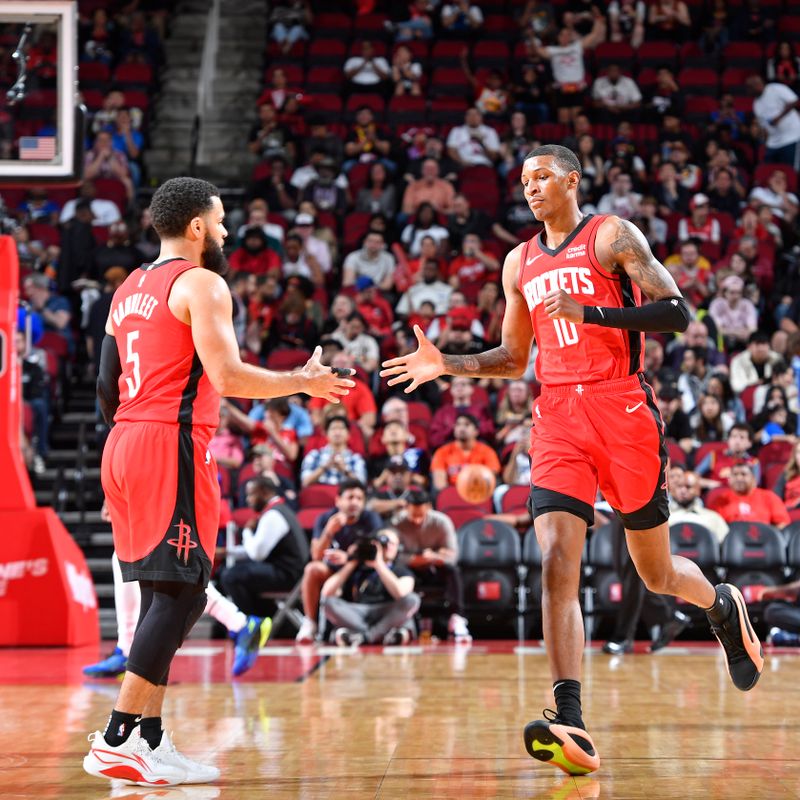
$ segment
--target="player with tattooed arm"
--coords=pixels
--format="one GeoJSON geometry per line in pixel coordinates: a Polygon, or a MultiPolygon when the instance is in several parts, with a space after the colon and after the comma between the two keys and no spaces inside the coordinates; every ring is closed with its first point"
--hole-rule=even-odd
{"type": "Polygon", "coordinates": [[[581,556],[598,486],[625,526],[628,547],[639,574],[652,592],[675,595],[706,610],[711,628],[725,651],[729,674],[735,686],[744,692],[755,685],[763,668],[762,648],[752,629],[741,593],[730,584],[711,585],[692,561],[670,554],[664,426],[653,392],[643,377],[644,332],[683,332],[691,319],[688,306],[668,271],[655,259],[642,233],[628,221],[609,215],[582,215],[576,198],[582,170],[574,153],[559,145],[544,145],[530,152],[523,165],[521,178],[528,206],[545,229],[507,255],[502,271],[506,305],[500,346],[472,356],[443,355],[416,326],[417,351],[385,362],[381,373],[391,385],[407,382],[406,393],[442,375],[518,379],[527,369],[534,337],[538,346],[536,373],[543,389],[535,404],[530,452],[532,461],[530,507],[543,557],[543,627],[557,708],[525,727],[524,738],[528,754],[576,776],[597,770],[601,760],[582,718],[580,683],[584,637],[579,598],[581,556]]]}

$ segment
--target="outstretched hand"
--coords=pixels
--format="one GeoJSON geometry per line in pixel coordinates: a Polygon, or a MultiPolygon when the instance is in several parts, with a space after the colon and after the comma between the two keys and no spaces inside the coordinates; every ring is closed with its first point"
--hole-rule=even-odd
{"type": "Polygon", "coordinates": [[[387,382],[390,387],[411,380],[411,384],[403,389],[406,394],[411,393],[422,384],[435,379],[444,374],[444,361],[441,353],[426,336],[418,325],[414,325],[413,330],[418,342],[418,349],[412,353],[383,362],[380,376],[390,378],[387,382]]]}
{"type": "Polygon", "coordinates": [[[333,403],[339,403],[341,397],[349,394],[349,390],[355,386],[355,382],[344,376],[356,374],[353,369],[345,370],[333,368],[322,364],[321,360],[322,348],[317,345],[311,357],[300,372],[307,381],[303,391],[313,397],[319,397],[333,403]]]}

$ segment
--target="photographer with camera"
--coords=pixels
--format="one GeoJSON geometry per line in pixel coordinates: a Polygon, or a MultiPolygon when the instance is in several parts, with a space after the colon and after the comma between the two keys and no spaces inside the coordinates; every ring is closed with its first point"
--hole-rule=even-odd
{"type": "Polygon", "coordinates": [[[393,528],[383,528],[373,535],[361,536],[347,548],[348,560],[342,568],[327,580],[322,589],[322,600],[326,618],[335,628],[335,642],[339,647],[358,646],[363,643],[382,643],[386,645],[405,645],[411,640],[413,629],[412,617],[419,608],[421,598],[413,591],[415,580],[410,570],[395,562],[399,547],[399,535],[393,528]]]}
{"type": "Polygon", "coordinates": [[[371,536],[377,533],[383,524],[379,514],[366,509],[366,490],[364,484],[354,478],[340,482],[335,508],[320,515],[315,522],[310,547],[312,561],[306,565],[303,576],[302,594],[305,617],[296,636],[297,643],[312,643],[317,635],[317,622],[321,589],[329,577],[348,561],[348,548],[361,536],[371,536]]]}

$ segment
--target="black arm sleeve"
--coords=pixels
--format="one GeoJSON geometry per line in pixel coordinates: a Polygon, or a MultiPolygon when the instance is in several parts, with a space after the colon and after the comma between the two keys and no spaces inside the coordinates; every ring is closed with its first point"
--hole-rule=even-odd
{"type": "Polygon", "coordinates": [[[588,306],[584,306],[584,322],[602,326],[646,332],[684,332],[691,320],[691,313],[684,297],[677,296],[660,299],[644,306],[627,307],[623,308],[588,306]]]}
{"type": "Polygon", "coordinates": [[[119,405],[119,378],[122,372],[118,349],[115,337],[106,334],[102,343],[97,384],[97,395],[101,412],[107,424],[112,425],[114,415],[119,405]]]}

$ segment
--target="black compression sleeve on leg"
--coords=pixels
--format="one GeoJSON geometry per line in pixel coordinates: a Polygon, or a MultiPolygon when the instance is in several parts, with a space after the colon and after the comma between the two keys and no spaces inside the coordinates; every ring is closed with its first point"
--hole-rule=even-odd
{"type": "Polygon", "coordinates": [[[152,601],[135,634],[126,669],[155,685],[164,685],[173,657],[191,628],[203,612],[207,601],[204,587],[199,584],[186,584],[178,582],[157,582],[154,587],[152,601]]]}
{"type": "Polygon", "coordinates": [[[684,332],[692,318],[688,305],[683,297],[677,296],[660,299],[643,306],[618,308],[612,307],[584,306],[584,323],[608,327],[646,332],[684,332]]]}

